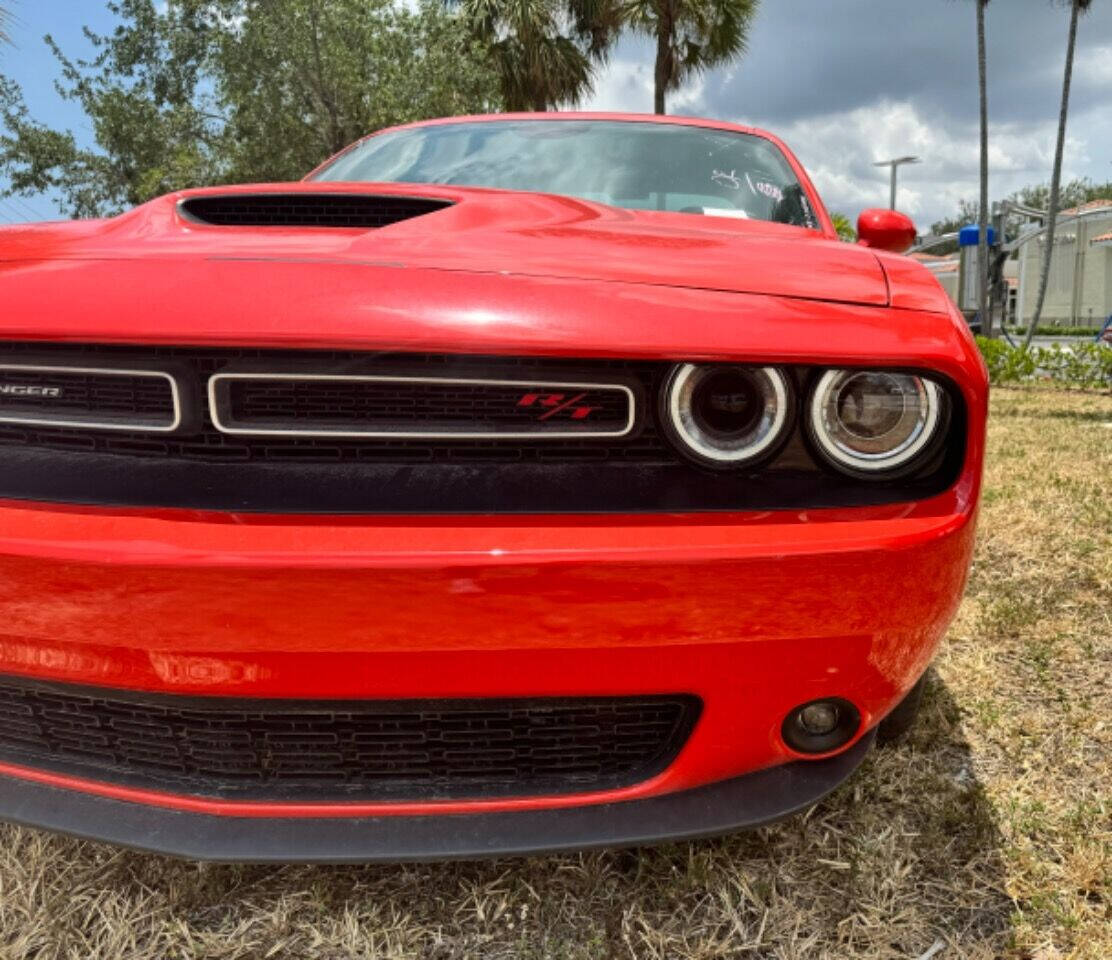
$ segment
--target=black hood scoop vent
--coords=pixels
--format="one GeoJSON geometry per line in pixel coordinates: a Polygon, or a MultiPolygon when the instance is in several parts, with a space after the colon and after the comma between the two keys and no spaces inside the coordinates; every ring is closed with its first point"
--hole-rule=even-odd
{"type": "Polygon", "coordinates": [[[375,229],[437,211],[452,205],[450,201],[406,196],[358,195],[307,193],[283,194],[233,194],[192,197],[181,201],[178,206],[182,217],[191,222],[217,226],[274,227],[307,227],[375,229]]]}

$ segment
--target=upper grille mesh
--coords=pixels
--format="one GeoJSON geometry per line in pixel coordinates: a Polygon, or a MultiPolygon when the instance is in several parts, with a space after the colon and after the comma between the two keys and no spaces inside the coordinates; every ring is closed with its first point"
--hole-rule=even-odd
{"type": "Polygon", "coordinates": [[[352,228],[378,228],[440,210],[452,205],[449,201],[413,197],[318,194],[258,195],[233,194],[190,198],[181,202],[180,209],[188,219],[211,225],[264,227],[273,226],[352,228]]]}
{"type": "Polygon", "coordinates": [[[670,762],[688,736],[700,709],[697,699],[685,695],[576,699],[303,702],[299,701],[230,701],[225,698],[190,698],[71,687],[13,678],[0,678],[0,760],[113,782],[206,796],[285,800],[350,800],[450,798],[592,790],[636,783],[656,774],[670,762]]]}
{"type": "Polygon", "coordinates": [[[71,422],[132,427],[138,431],[172,426],[176,416],[174,390],[167,376],[136,373],[123,370],[67,370],[63,368],[40,370],[0,363],[0,420],[30,420],[71,422]]]}
{"type": "Polygon", "coordinates": [[[512,386],[488,383],[379,381],[357,380],[300,380],[290,377],[278,379],[218,379],[218,402],[237,429],[318,430],[367,430],[529,433],[620,433],[628,430],[631,411],[627,392],[601,385],[593,387],[538,386],[520,383],[512,386]]]}
{"type": "Polygon", "coordinates": [[[86,412],[94,414],[135,414],[170,417],[173,413],[173,401],[169,381],[163,378],[112,373],[43,372],[0,368],[0,382],[6,386],[60,387],[60,395],[54,396],[0,394],[0,414],[18,415],[27,410],[59,412],[86,412]]]}

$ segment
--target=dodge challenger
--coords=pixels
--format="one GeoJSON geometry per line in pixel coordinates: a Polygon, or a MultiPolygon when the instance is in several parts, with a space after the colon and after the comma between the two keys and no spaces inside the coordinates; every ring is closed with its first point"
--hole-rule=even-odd
{"type": "Polygon", "coordinates": [[[980,489],[987,391],[985,370],[964,321],[934,279],[904,253],[915,234],[910,220],[890,210],[865,211],[856,244],[840,242],[805,170],[773,135],[710,120],[595,114],[536,114],[446,119],[381,131],[350,147],[299,182],[182,190],[110,219],[0,229],[0,819],[187,857],[239,861],[368,861],[480,856],[693,838],[762,824],[812,805],[848,778],[876,741],[896,737],[912,723],[926,670],[964,590],[980,489]]]}

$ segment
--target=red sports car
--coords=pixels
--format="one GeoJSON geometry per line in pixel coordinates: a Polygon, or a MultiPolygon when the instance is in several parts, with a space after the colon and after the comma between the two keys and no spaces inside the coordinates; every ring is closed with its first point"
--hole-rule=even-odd
{"type": "Polygon", "coordinates": [[[404,860],[588,847],[707,835],[767,822],[811,805],[849,776],[876,740],[909,724],[925,671],[959,601],[969,566],[980,483],[987,393],[985,370],[963,319],[925,268],[902,256],[914,227],[892,211],[865,212],[857,245],[841,242],[800,163],[770,134],[710,120],[563,113],[451,119],[387,130],[356,144],[298,183],[181,191],[109,220],[7,227],[0,238],[0,818],[173,854],[227,860],[404,860]]]}

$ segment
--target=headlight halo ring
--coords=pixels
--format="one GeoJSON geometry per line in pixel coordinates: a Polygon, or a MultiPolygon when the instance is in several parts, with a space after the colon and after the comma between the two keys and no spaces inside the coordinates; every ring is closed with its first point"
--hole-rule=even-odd
{"type": "Polygon", "coordinates": [[[717,470],[736,470],[766,463],[781,451],[794,430],[797,404],[794,380],[784,369],[774,366],[726,362],[679,362],[670,370],[661,394],[660,417],[667,437],[681,453],[701,465],[717,470]],[[760,396],[762,406],[755,413],[752,428],[733,435],[714,437],[711,429],[696,414],[691,403],[696,391],[709,377],[739,373],[760,396]]]}
{"type": "MultiPolygon", "coordinates": [[[[927,373],[912,370],[864,367],[860,368],[832,368],[819,372],[812,380],[806,393],[804,407],[804,434],[813,453],[819,461],[845,475],[860,479],[879,480],[900,478],[918,469],[943,444],[950,419],[951,407],[946,387],[927,373]],[[919,402],[910,409],[907,401],[911,394],[905,390],[901,394],[905,403],[884,432],[872,437],[859,436],[858,450],[845,441],[845,434],[854,435],[844,421],[832,425],[831,405],[853,381],[864,377],[883,378],[894,384],[912,382],[919,402]],[[860,448],[869,442],[875,442],[903,427],[907,416],[911,416],[911,430],[890,448],[872,451],[860,448]],[[908,412],[916,407],[923,414],[919,418],[908,412]],[[839,426],[843,434],[841,441],[835,435],[839,426]]],[[[832,418],[841,419],[835,412],[832,418]]]]}

